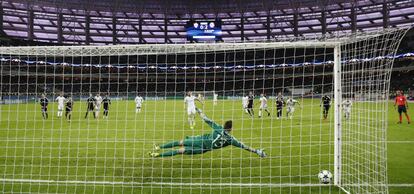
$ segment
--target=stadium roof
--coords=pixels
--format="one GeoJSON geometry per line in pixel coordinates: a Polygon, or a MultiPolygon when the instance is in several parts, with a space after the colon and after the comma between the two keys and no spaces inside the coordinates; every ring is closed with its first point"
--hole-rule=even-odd
{"type": "Polygon", "coordinates": [[[31,4],[64,8],[69,9],[82,9],[98,11],[104,11],[137,12],[135,11],[166,14],[176,14],[199,13],[240,12],[241,11],[245,12],[282,9],[299,8],[304,7],[321,6],[333,4],[337,4],[349,2],[349,0],[277,0],[279,1],[271,0],[98,0],[100,1],[92,0],[39,0],[35,1],[25,0],[15,0],[12,2],[18,2],[26,4],[31,4]]]}
{"type": "Polygon", "coordinates": [[[187,41],[186,36],[185,24],[189,19],[202,20],[220,19],[222,23],[222,39],[227,42],[258,39],[270,39],[282,37],[310,37],[336,33],[346,33],[358,31],[368,31],[380,28],[408,26],[414,24],[414,0],[357,0],[353,1],[337,0],[292,0],[288,1],[252,0],[145,0],[138,1],[126,0],[118,0],[114,1],[106,0],[95,1],[91,0],[39,0],[35,1],[15,0],[3,0],[0,9],[1,16],[0,29],[9,36],[21,39],[61,44],[92,44],[96,45],[109,44],[164,43],[181,43],[187,41]]]}

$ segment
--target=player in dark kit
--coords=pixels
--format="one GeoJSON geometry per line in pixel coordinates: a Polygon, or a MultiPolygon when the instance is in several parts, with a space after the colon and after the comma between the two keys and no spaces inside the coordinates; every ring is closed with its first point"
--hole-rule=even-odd
{"type": "Polygon", "coordinates": [[[74,103],[72,97],[68,97],[67,102],[66,100],[66,105],[65,116],[70,122],[71,118],[71,117],[73,109],[73,105],[74,103]]]}
{"type": "Polygon", "coordinates": [[[331,97],[327,96],[329,95],[324,95],[321,100],[321,105],[323,105],[323,118],[326,119],[327,119],[329,111],[331,104],[331,97]]]}
{"type": "Polygon", "coordinates": [[[96,99],[94,98],[92,94],[90,94],[88,99],[87,100],[87,111],[85,115],[85,120],[87,117],[89,112],[92,112],[93,114],[93,116],[96,120],[95,110],[94,112],[95,107],[95,103],[96,99]]]}
{"type": "Polygon", "coordinates": [[[42,95],[39,101],[40,101],[42,115],[43,119],[47,119],[48,117],[47,108],[49,101],[46,97],[45,94],[42,94],[42,95]]]}
{"type": "Polygon", "coordinates": [[[230,133],[232,130],[232,121],[230,120],[225,122],[224,126],[222,126],[209,119],[206,115],[196,108],[196,111],[200,114],[201,118],[214,130],[211,133],[197,136],[188,136],[184,139],[179,141],[173,141],[160,146],[155,146],[155,152],[149,152],[150,157],[166,157],[173,156],[179,154],[193,155],[198,154],[202,154],[206,152],[232,145],[251,152],[255,153],[263,158],[266,157],[266,153],[261,149],[257,149],[251,148],[243,144],[233,137],[230,133]],[[176,147],[181,147],[177,150],[172,150],[167,152],[161,153],[157,151],[161,149],[173,148],[176,147]]]}
{"type": "Polygon", "coordinates": [[[104,110],[103,114],[104,118],[107,118],[108,116],[109,105],[111,104],[111,101],[109,97],[107,96],[109,95],[105,95],[105,96],[102,101],[104,110]]]}
{"type": "Polygon", "coordinates": [[[403,91],[397,91],[397,95],[395,100],[394,107],[397,105],[398,105],[399,120],[398,124],[401,124],[402,122],[402,113],[404,113],[407,119],[409,125],[410,123],[410,118],[407,112],[408,107],[408,103],[406,98],[403,93],[403,91]]]}
{"type": "Polygon", "coordinates": [[[249,114],[249,115],[253,117],[254,115],[253,105],[254,103],[254,97],[253,92],[249,92],[248,99],[247,110],[249,114]]]}
{"type": "Polygon", "coordinates": [[[283,98],[277,98],[276,102],[277,114],[277,119],[283,118],[282,117],[282,111],[285,104],[285,101],[284,103],[283,98]]]}

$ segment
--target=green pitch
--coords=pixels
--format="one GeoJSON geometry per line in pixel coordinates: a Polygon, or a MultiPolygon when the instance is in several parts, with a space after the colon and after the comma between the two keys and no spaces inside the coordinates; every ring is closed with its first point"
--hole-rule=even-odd
{"type": "MultiPolygon", "coordinates": [[[[99,119],[94,120],[91,113],[88,119],[84,119],[86,108],[86,102],[75,102],[71,123],[64,118],[56,118],[57,105],[53,102],[49,106],[49,120],[42,120],[39,104],[0,105],[0,171],[2,179],[23,180],[19,182],[1,181],[0,192],[35,192],[100,193],[168,193],[180,192],[189,193],[230,193],[251,193],[255,192],[272,193],[340,193],[339,189],[333,186],[313,187],[299,187],[294,185],[283,187],[268,187],[263,185],[294,183],[301,184],[318,184],[317,173],[324,168],[333,172],[333,114],[331,109],[328,121],[321,120],[321,112],[318,99],[303,101],[303,109],[297,108],[293,120],[276,120],[276,110],[269,108],[273,116],[252,119],[241,110],[241,101],[219,101],[218,106],[213,106],[211,101],[207,101],[203,109],[208,116],[219,123],[232,118],[234,126],[232,134],[245,144],[255,148],[265,148],[269,158],[261,159],[255,154],[231,146],[200,155],[153,159],[146,155],[155,143],[159,144],[173,140],[179,140],[186,136],[207,134],[212,130],[198,118],[195,130],[189,128],[183,102],[179,100],[155,101],[145,101],[142,113],[135,114],[135,104],[131,101],[112,101],[108,119],[102,119],[102,111],[99,119]]],[[[414,186],[400,184],[414,184],[414,125],[396,125],[397,114],[390,105],[388,137],[388,177],[390,185],[390,193],[414,193],[414,186]]]]}

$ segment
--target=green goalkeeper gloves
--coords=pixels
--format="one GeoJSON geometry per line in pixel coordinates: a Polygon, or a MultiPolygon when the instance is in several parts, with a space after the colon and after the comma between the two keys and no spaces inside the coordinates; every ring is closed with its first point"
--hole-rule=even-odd
{"type": "Polygon", "coordinates": [[[196,112],[200,114],[199,115],[203,118],[205,117],[205,114],[203,113],[201,109],[197,108],[195,108],[196,112]]]}
{"type": "Polygon", "coordinates": [[[254,152],[257,154],[262,158],[268,157],[267,156],[267,155],[264,151],[264,149],[259,149],[254,152]]]}

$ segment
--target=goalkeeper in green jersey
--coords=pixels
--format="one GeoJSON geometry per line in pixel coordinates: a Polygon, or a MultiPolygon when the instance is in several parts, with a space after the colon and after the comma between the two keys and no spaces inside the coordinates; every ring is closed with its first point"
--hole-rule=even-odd
{"type": "Polygon", "coordinates": [[[232,121],[230,120],[225,122],[224,126],[222,126],[209,119],[199,108],[195,110],[200,114],[201,118],[214,130],[211,133],[197,136],[188,136],[184,139],[179,141],[173,141],[159,146],[155,145],[154,152],[149,152],[150,157],[166,157],[173,156],[178,154],[182,154],[191,155],[200,154],[217,149],[232,145],[254,153],[258,155],[263,158],[267,156],[263,149],[254,149],[247,146],[235,139],[230,133],[232,130],[232,121]],[[161,149],[175,148],[173,147],[180,147],[179,149],[169,151],[162,153],[157,152],[161,149]]]}

